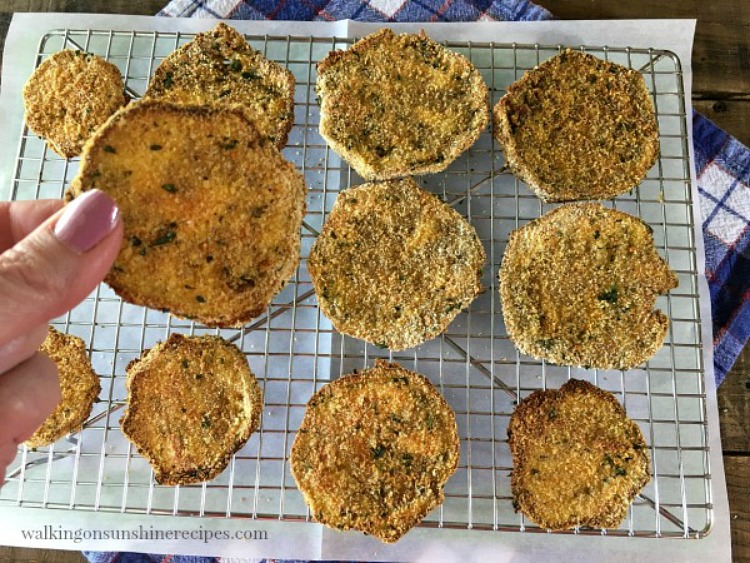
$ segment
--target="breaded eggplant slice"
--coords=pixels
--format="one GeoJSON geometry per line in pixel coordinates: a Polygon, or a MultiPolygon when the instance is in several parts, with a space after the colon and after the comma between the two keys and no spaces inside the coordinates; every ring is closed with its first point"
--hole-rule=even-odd
{"type": "Polygon", "coordinates": [[[399,350],[416,346],[440,334],[463,308],[468,307],[481,289],[481,277],[486,258],[484,249],[474,229],[464,217],[433,195],[419,188],[412,178],[365,184],[340,193],[326,222],[310,253],[308,268],[321,309],[338,331],[382,347],[399,350]]]}
{"type": "Polygon", "coordinates": [[[291,467],[293,475],[315,519],[328,526],[341,530],[355,529],[374,536],[386,543],[395,542],[444,500],[444,485],[456,469],[459,459],[459,440],[455,415],[447,403],[426,377],[382,360],[377,360],[375,367],[342,378],[323,387],[311,398],[291,451],[291,467]]]}
{"type": "Polygon", "coordinates": [[[117,67],[98,56],[78,50],[65,50],[52,55],[38,66],[25,85],[23,91],[26,124],[36,134],[47,141],[48,146],[59,155],[69,158],[80,155],[86,141],[106,120],[127,102],[122,75],[117,67]]]}
{"type": "Polygon", "coordinates": [[[654,308],[657,296],[677,287],[678,281],[675,274],[656,251],[651,228],[640,219],[595,203],[562,206],[512,232],[499,273],[500,291],[506,328],[509,336],[521,352],[556,364],[607,369],[628,369],[639,365],[652,357],[664,342],[669,322],[665,314],[654,308]]]}
{"type": "Polygon", "coordinates": [[[266,136],[280,149],[285,146],[294,121],[294,98],[295,80],[293,74],[282,66],[268,59],[249,45],[242,34],[224,23],[220,23],[211,31],[198,34],[193,40],[179,48],[162,61],[150,82],[144,98],[193,105],[214,105],[225,108],[239,107],[256,127],[262,136],[266,136]]]}
{"type": "Polygon", "coordinates": [[[242,352],[234,345],[216,336],[191,337],[172,333],[166,341],[158,344],[127,366],[128,405],[121,422],[122,431],[154,468],[156,482],[165,485],[183,485],[211,480],[225,469],[233,454],[240,449],[259,426],[262,404],[261,390],[242,352]]]}
{"type": "Polygon", "coordinates": [[[571,379],[558,390],[536,391],[519,403],[511,417],[508,428],[509,445],[513,458],[511,486],[515,507],[541,527],[553,530],[563,530],[579,526],[599,528],[617,528],[625,516],[632,500],[650,480],[650,460],[643,434],[637,424],[627,417],[624,409],[612,394],[584,381],[571,379]]]}
{"type": "Polygon", "coordinates": [[[480,73],[467,58],[436,43],[423,33],[395,35],[390,29],[383,29],[360,40],[346,51],[333,51],[317,64],[318,75],[316,89],[321,105],[320,132],[332,149],[340,155],[366,180],[382,180],[442,171],[476,141],[489,122],[489,104],[488,89],[480,73]]]}
{"type": "Polygon", "coordinates": [[[77,431],[90,414],[94,403],[101,390],[99,378],[93,369],[83,340],[76,336],[62,333],[50,326],[48,334],[39,351],[45,354],[56,364],[60,379],[61,401],[41,426],[25,443],[30,448],[41,447],[52,443],[69,433],[77,431]]]}
{"type": "Polygon", "coordinates": [[[636,187],[654,164],[659,154],[659,132],[654,106],[643,76],[637,71],[577,51],[567,50],[526,73],[508,88],[506,95],[497,103],[493,111],[494,135],[503,150],[505,161],[513,173],[526,183],[541,199],[551,202],[613,198],[636,187]]]}
{"type": "Polygon", "coordinates": [[[300,247],[300,228],[305,206],[305,186],[303,177],[239,111],[147,101],[134,104],[117,114],[87,143],[78,175],[73,181],[69,197],[97,187],[111,195],[120,208],[126,229],[123,247],[105,281],[126,301],[166,311],[213,326],[240,326],[261,313],[298,266],[300,247]]]}

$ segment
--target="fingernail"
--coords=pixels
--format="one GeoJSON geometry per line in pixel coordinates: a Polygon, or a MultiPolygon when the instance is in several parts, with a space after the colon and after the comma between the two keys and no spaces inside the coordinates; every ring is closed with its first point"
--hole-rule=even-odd
{"type": "Polygon", "coordinates": [[[63,213],[54,227],[54,234],[62,242],[76,252],[81,253],[86,252],[106,237],[116,227],[119,217],[119,210],[113,199],[105,192],[95,189],[86,192],[65,206],[63,213]]]}

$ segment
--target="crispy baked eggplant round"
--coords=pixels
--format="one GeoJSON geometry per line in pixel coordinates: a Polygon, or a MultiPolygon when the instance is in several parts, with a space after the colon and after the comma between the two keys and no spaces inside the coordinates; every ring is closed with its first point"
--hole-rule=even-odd
{"type": "Polygon", "coordinates": [[[292,473],[315,519],[326,525],[340,530],[355,529],[374,536],[386,543],[395,542],[444,500],[444,485],[456,469],[459,458],[459,442],[455,414],[426,377],[379,359],[373,368],[345,376],[319,390],[310,400],[291,452],[292,473]]]}

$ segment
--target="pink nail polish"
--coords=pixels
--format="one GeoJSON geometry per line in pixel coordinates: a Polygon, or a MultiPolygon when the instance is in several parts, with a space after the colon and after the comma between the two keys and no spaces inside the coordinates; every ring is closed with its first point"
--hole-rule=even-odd
{"type": "Polygon", "coordinates": [[[116,226],[119,216],[119,210],[113,199],[107,193],[94,189],[86,192],[65,206],[63,213],[54,227],[54,233],[56,237],[74,251],[80,253],[86,252],[107,236],[116,226]]]}

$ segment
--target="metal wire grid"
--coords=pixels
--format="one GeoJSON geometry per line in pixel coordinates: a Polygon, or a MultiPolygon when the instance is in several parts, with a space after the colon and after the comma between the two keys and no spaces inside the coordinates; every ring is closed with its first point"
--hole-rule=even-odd
{"type": "MultiPolygon", "coordinates": [[[[461,462],[446,488],[446,501],[423,521],[422,526],[507,531],[543,531],[513,511],[509,475],[512,463],[506,437],[507,422],[517,401],[537,389],[556,388],[573,376],[614,392],[643,431],[650,446],[653,476],[618,530],[575,529],[574,534],[700,538],[709,532],[713,521],[696,263],[684,93],[680,63],[675,54],[654,49],[579,47],[585,51],[641,71],[654,98],[661,134],[661,157],[639,188],[607,204],[640,217],[652,225],[657,246],[678,275],[680,286],[659,302],[672,321],[664,347],[641,369],[618,371],[586,370],[549,365],[520,354],[506,336],[495,279],[510,231],[552,209],[504,169],[501,153],[488,132],[444,173],[421,178],[422,184],[468,217],[485,245],[489,261],[482,281],[487,289],[440,337],[415,349],[393,353],[336,333],[318,310],[306,265],[307,254],[339,190],[360,181],[318,134],[318,106],[314,95],[315,63],[331,50],[351,45],[352,40],[308,37],[248,36],[250,43],[270,58],[286,65],[296,76],[295,122],[285,154],[304,172],[309,189],[308,210],[302,231],[302,264],[292,280],[262,316],[241,330],[215,330],[122,302],[107,286],[101,285],[84,303],[54,323],[60,329],[84,338],[104,390],[82,431],[35,452],[21,446],[0,495],[0,504],[76,510],[310,521],[310,516],[289,471],[287,458],[308,397],[332,378],[372,365],[375,358],[387,358],[429,376],[456,411],[461,439],[461,462]],[[264,389],[265,404],[260,431],[235,455],[226,471],[209,483],[180,487],[156,486],[150,467],[119,431],[119,417],[126,400],[125,365],[172,332],[220,335],[240,345],[264,389]]],[[[139,97],[160,60],[194,36],[180,33],[61,30],[42,36],[35,63],[64,48],[79,48],[103,56],[121,69],[131,96],[139,97]]],[[[24,127],[13,177],[11,199],[59,197],[77,171],[77,161],[62,160],[24,127]]],[[[452,42],[445,45],[470,57],[490,86],[493,105],[523,72],[559,52],[560,46],[452,42]]]]}

